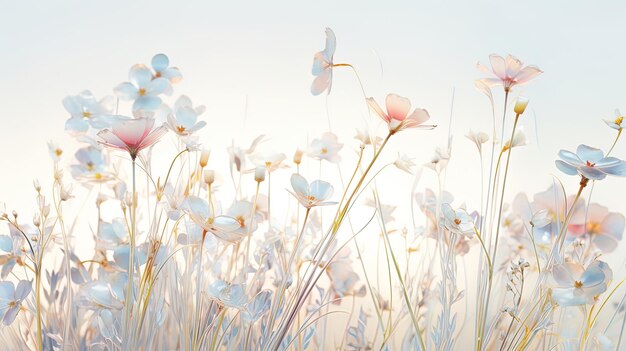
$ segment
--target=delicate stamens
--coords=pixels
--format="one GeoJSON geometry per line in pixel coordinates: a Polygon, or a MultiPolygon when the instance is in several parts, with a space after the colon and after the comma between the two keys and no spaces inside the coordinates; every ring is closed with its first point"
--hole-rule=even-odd
{"type": "Polygon", "coordinates": [[[583,283],[580,281],[575,281],[574,284],[575,288],[581,288],[583,287],[583,283]]]}

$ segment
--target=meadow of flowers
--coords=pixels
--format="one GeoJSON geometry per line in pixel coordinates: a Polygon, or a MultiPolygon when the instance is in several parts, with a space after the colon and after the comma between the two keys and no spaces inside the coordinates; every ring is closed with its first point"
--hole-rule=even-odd
{"type": "Polygon", "coordinates": [[[263,134],[243,145],[224,145],[222,149],[206,150],[199,135],[212,117],[186,95],[175,96],[175,86],[183,83],[183,75],[164,53],[155,55],[149,64],[132,65],[127,80],[114,87],[112,96],[98,98],[87,89],[62,101],[68,116],[65,128],[79,146],[75,151],[49,142],[52,176],[34,181],[35,216],[27,218],[9,206],[0,214],[0,333],[3,350],[565,350],[626,350],[626,289],[621,267],[610,267],[603,258],[615,251],[624,233],[625,217],[593,200],[593,190],[607,177],[626,177],[626,162],[614,156],[619,147],[624,117],[619,113],[605,120],[608,145],[580,145],[574,150],[562,150],[555,156],[554,183],[538,194],[512,193],[507,187],[517,150],[527,144],[522,124],[530,98],[518,95],[519,86],[532,83],[543,71],[512,56],[489,55],[489,63],[476,66],[484,77],[474,83],[492,110],[492,124],[483,131],[467,131],[465,143],[475,151],[477,166],[466,171],[480,175],[478,208],[469,208],[445,189],[448,163],[454,161],[451,141],[446,139],[428,164],[418,165],[394,146],[397,134],[426,133],[437,127],[427,111],[395,92],[383,97],[370,97],[353,64],[335,61],[336,37],[330,28],[325,29],[325,48],[313,56],[311,94],[332,94],[334,71],[349,70],[363,91],[363,104],[369,108],[370,119],[352,140],[341,140],[331,131],[315,137],[303,149],[267,150],[263,134]],[[390,196],[410,198],[409,218],[394,218],[395,207],[382,202],[378,184],[399,177],[415,179],[415,187],[390,196]],[[460,274],[459,266],[470,253],[474,270],[460,274]],[[74,243],[77,236],[94,238],[91,249],[74,243]],[[429,171],[437,181],[431,184],[419,183],[420,176],[429,171]],[[228,153],[228,164],[214,162],[214,153],[228,153]],[[398,155],[394,162],[382,162],[382,154],[398,155]],[[362,251],[364,242],[375,247],[374,253],[362,251]],[[81,220],[90,223],[87,229],[76,224],[81,220]]]}

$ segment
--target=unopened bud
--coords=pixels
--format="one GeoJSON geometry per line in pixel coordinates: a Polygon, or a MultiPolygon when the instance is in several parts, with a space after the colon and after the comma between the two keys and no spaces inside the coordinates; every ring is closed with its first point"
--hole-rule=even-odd
{"type": "Polygon", "coordinates": [[[514,112],[518,115],[519,115],[523,114],[529,102],[529,99],[522,96],[519,96],[514,108],[514,112]]]}
{"type": "Polygon", "coordinates": [[[34,179],[33,181],[33,185],[35,189],[38,193],[41,191],[41,186],[39,181],[37,180],[39,179],[34,179]]]}
{"type": "Polygon", "coordinates": [[[301,163],[303,155],[303,151],[299,149],[297,149],[295,153],[293,158],[293,162],[297,165],[298,165],[301,163]]]}
{"type": "Polygon", "coordinates": [[[257,166],[255,170],[255,181],[258,182],[263,182],[265,179],[266,167],[264,166],[257,166]]]}
{"type": "Polygon", "coordinates": [[[206,169],[208,170],[204,170],[203,174],[204,180],[204,182],[210,185],[211,184],[215,181],[215,174],[214,170],[212,170],[206,169]]]}
{"type": "Polygon", "coordinates": [[[18,215],[17,211],[13,210],[12,213],[13,217],[16,218],[18,217],[18,215]]]}
{"type": "Polygon", "coordinates": [[[210,150],[202,150],[199,163],[202,168],[206,167],[207,166],[210,154],[210,150]]]}
{"type": "Polygon", "coordinates": [[[33,223],[35,227],[39,227],[41,224],[40,218],[39,215],[35,214],[33,217],[33,223]]]}

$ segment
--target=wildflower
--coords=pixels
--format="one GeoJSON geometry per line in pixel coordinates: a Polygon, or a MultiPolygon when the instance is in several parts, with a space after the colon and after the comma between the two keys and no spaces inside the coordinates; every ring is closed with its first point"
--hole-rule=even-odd
{"type": "Polygon", "coordinates": [[[154,78],[163,78],[167,79],[171,83],[176,83],[182,80],[182,75],[178,68],[169,66],[169,58],[165,54],[159,53],[154,56],[151,61],[151,65],[154,71],[154,78]]]}
{"type": "Polygon", "coordinates": [[[159,139],[166,131],[166,127],[162,126],[153,130],[154,123],[154,119],[150,118],[139,118],[135,119],[122,119],[113,123],[111,129],[105,129],[99,132],[98,136],[103,139],[102,144],[108,147],[129,152],[130,156],[134,160],[142,149],[149,147],[156,143],[159,139]]]}
{"type": "Polygon", "coordinates": [[[323,206],[336,204],[336,202],[327,202],[326,200],[332,196],[333,188],[331,184],[327,182],[319,180],[313,181],[310,185],[305,178],[298,174],[293,174],[291,177],[291,182],[294,192],[289,191],[305,208],[309,209],[316,206],[323,206]]]}
{"type": "Polygon", "coordinates": [[[443,203],[441,206],[441,210],[443,215],[443,224],[445,228],[455,233],[470,237],[474,235],[475,231],[474,222],[472,217],[463,209],[459,209],[455,210],[447,203],[443,203]]]}
{"type": "Polygon", "coordinates": [[[525,84],[543,72],[537,66],[523,66],[522,62],[510,54],[505,58],[495,54],[490,55],[491,70],[479,62],[477,64],[477,68],[484,73],[495,76],[494,78],[485,78],[480,80],[489,87],[500,85],[504,87],[505,92],[509,92],[514,86],[525,84]]]}
{"type": "Polygon", "coordinates": [[[298,149],[295,152],[293,157],[293,161],[296,165],[300,165],[302,161],[302,158],[304,153],[302,150],[298,149]]]}
{"type": "Polygon", "coordinates": [[[32,289],[30,281],[22,280],[18,282],[17,289],[12,281],[4,281],[0,282],[0,317],[2,320],[3,324],[7,326],[11,324],[15,319],[22,306],[23,301],[27,298],[32,289]]]}
{"type": "Polygon", "coordinates": [[[466,137],[467,138],[473,142],[474,142],[480,152],[482,149],[482,144],[483,144],[489,140],[489,136],[486,133],[482,132],[475,132],[471,130],[469,130],[469,132],[465,135],[466,137]]]}
{"type": "Polygon", "coordinates": [[[609,127],[619,131],[620,131],[620,133],[623,128],[622,124],[624,120],[625,117],[622,115],[618,109],[616,109],[615,112],[615,119],[605,119],[604,121],[609,127]]]}
{"type": "Polygon", "coordinates": [[[255,157],[256,163],[260,166],[265,166],[268,173],[270,173],[282,167],[282,163],[286,158],[285,154],[281,153],[269,153],[255,157]]]}
{"type": "Polygon", "coordinates": [[[111,222],[100,222],[98,233],[98,247],[104,249],[112,250],[121,245],[126,243],[128,238],[127,229],[126,223],[123,218],[116,218],[111,222]]]}
{"type": "Polygon", "coordinates": [[[337,136],[333,133],[327,132],[322,135],[320,139],[315,139],[312,141],[307,154],[311,157],[322,160],[326,160],[332,163],[338,163],[341,161],[341,157],[338,152],[343,148],[343,144],[338,142],[337,136]]]}
{"type": "Polygon", "coordinates": [[[53,161],[57,162],[60,160],[63,153],[63,150],[56,142],[50,141],[48,143],[48,148],[49,154],[53,161]]]}
{"type": "Polygon", "coordinates": [[[416,108],[411,113],[411,102],[406,98],[392,93],[387,95],[386,100],[386,107],[387,113],[385,113],[373,98],[367,98],[367,102],[371,109],[382,119],[387,123],[390,133],[394,134],[402,130],[409,128],[418,128],[431,129],[435,127],[434,125],[423,125],[430,117],[427,111],[421,108],[416,108]]]}
{"type": "Polygon", "coordinates": [[[241,310],[245,307],[247,300],[243,287],[239,284],[234,284],[228,283],[222,280],[217,280],[209,285],[207,293],[210,298],[225,306],[241,310]]]}
{"type": "Polygon", "coordinates": [[[199,163],[201,168],[203,168],[207,166],[209,160],[210,154],[210,150],[203,149],[201,152],[199,163]]]}
{"type": "Polygon", "coordinates": [[[125,82],[121,83],[115,87],[114,92],[120,99],[134,101],[132,109],[133,113],[136,117],[147,117],[154,113],[161,105],[161,99],[159,95],[170,92],[171,88],[169,80],[163,77],[153,78],[153,74],[149,68],[144,65],[137,64],[131,67],[129,74],[129,82],[125,82]]]}
{"type": "Polygon", "coordinates": [[[350,249],[347,247],[343,247],[327,266],[326,270],[331,282],[331,289],[338,297],[342,297],[353,294],[355,286],[359,279],[358,275],[354,270],[352,262],[350,258],[350,249]]]}
{"type": "Polygon", "coordinates": [[[371,145],[373,142],[377,147],[382,142],[382,138],[378,136],[373,136],[366,130],[363,131],[359,129],[356,129],[356,134],[354,138],[358,140],[364,145],[371,145]]]}
{"type": "Polygon", "coordinates": [[[231,234],[234,235],[238,234],[244,236],[257,230],[258,224],[262,218],[259,214],[255,213],[254,217],[251,217],[253,206],[252,202],[244,201],[238,201],[233,203],[226,213],[228,217],[229,216],[235,219],[239,224],[239,228],[235,229],[231,234]]]}
{"type": "Polygon", "coordinates": [[[574,306],[595,303],[595,298],[607,290],[607,287],[612,278],[612,271],[606,263],[599,261],[595,261],[586,268],[581,264],[573,262],[567,262],[554,266],[552,270],[552,276],[557,285],[552,290],[552,296],[560,306],[574,306]]]}
{"type": "Polygon", "coordinates": [[[316,77],[311,86],[311,93],[315,96],[327,91],[329,94],[332,86],[332,80],[333,58],[336,47],[336,37],[334,33],[330,28],[325,28],[326,38],[326,42],[324,50],[316,53],[314,56],[314,60],[312,70],[312,74],[316,77]]]}
{"type": "Polygon", "coordinates": [[[205,200],[195,196],[189,196],[185,201],[184,207],[193,221],[202,227],[206,232],[210,232],[220,239],[228,243],[234,243],[246,236],[240,232],[235,231],[241,227],[241,223],[236,219],[230,216],[223,216],[225,215],[216,216],[213,214],[208,204],[205,200]]]}
{"type": "Polygon", "coordinates": [[[187,96],[183,95],[176,101],[173,112],[168,113],[167,118],[167,127],[180,136],[188,136],[204,127],[207,123],[204,121],[197,122],[197,117],[204,112],[205,108],[204,106],[193,107],[191,100],[187,96]]]}
{"type": "Polygon", "coordinates": [[[263,182],[265,179],[265,175],[266,171],[267,171],[265,166],[258,166],[255,168],[254,177],[256,182],[263,182]]]}
{"type": "Polygon", "coordinates": [[[586,234],[589,235],[591,241],[594,246],[606,253],[614,251],[622,237],[626,223],[626,219],[621,213],[609,212],[607,207],[592,202],[588,208],[577,211],[577,218],[572,218],[570,225],[568,227],[568,235],[575,237],[579,237],[586,234]]]}
{"type": "Polygon", "coordinates": [[[412,167],[416,166],[416,165],[406,154],[402,154],[398,153],[398,156],[394,164],[397,168],[401,170],[410,174],[413,174],[412,167]]]}
{"type": "Polygon", "coordinates": [[[510,149],[515,147],[522,146],[527,144],[527,139],[524,131],[523,128],[518,128],[513,136],[512,140],[507,140],[504,145],[503,148],[502,152],[505,152],[510,149]]]}
{"type": "Polygon", "coordinates": [[[529,102],[529,99],[521,96],[519,96],[517,101],[515,105],[514,106],[514,111],[517,115],[521,115],[524,113],[527,106],[529,102]]]}
{"type": "Polygon", "coordinates": [[[96,182],[104,182],[113,179],[113,175],[109,172],[106,171],[107,160],[105,154],[99,149],[89,145],[88,147],[79,149],[75,154],[75,158],[79,163],[71,166],[72,176],[78,179],[84,179],[96,182]]]}
{"type": "Polygon", "coordinates": [[[607,175],[620,176],[626,176],[626,162],[614,157],[604,157],[604,153],[599,149],[593,148],[581,143],[578,147],[575,153],[563,149],[559,153],[560,160],[555,161],[557,168],[567,175],[580,175],[585,178],[593,180],[603,180],[607,175]]]}
{"type": "Polygon", "coordinates": [[[84,134],[88,130],[90,126],[95,129],[107,128],[111,124],[107,116],[111,113],[113,105],[113,99],[109,96],[97,101],[95,97],[88,89],[75,96],[69,96],[63,99],[63,106],[70,115],[65,125],[66,131],[73,135],[79,135],[84,134]]]}

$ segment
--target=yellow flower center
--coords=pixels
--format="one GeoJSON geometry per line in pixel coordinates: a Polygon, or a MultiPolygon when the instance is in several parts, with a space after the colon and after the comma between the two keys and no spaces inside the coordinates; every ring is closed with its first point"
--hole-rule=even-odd
{"type": "Polygon", "coordinates": [[[456,225],[460,225],[461,224],[461,220],[457,218],[456,219],[455,217],[454,222],[456,225]]]}
{"type": "Polygon", "coordinates": [[[82,114],[84,118],[89,118],[93,115],[88,111],[84,111],[82,114]]]}
{"type": "Polygon", "coordinates": [[[156,72],[155,74],[155,78],[157,78],[161,77],[161,72],[156,72]]]}
{"type": "Polygon", "coordinates": [[[622,124],[624,117],[622,116],[620,116],[615,119],[615,124],[620,125],[621,127],[621,122],[622,124]]]}
{"type": "Polygon", "coordinates": [[[62,155],[63,151],[59,148],[58,147],[55,151],[55,155],[58,157],[60,157],[62,155]]]}
{"type": "Polygon", "coordinates": [[[326,148],[322,148],[321,150],[321,154],[326,154],[328,153],[328,149],[326,148]]]}
{"type": "Polygon", "coordinates": [[[575,288],[581,288],[583,287],[583,283],[580,281],[575,281],[574,284],[575,288]]]}
{"type": "Polygon", "coordinates": [[[140,88],[138,92],[138,93],[140,96],[144,96],[146,93],[146,89],[144,88],[140,88]]]}
{"type": "Polygon", "coordinates": [[[244,227],[245,225],[245,218],[244,220],[243,216],[239,216],[235,218],[239,223],[241,227],[244,227]]]}
{"type": "Polygon", "coordinates": [[[89,171],[93,170],[94,168],[94,164],[92,162],[88,162],[86,166],[89,171]]]}
{"type": "Polygon", "coordinates": [[[185,132],[186,128],[184,126],[180,125],[175,128],[177,129],[179,133],[181,133],[185,132]]]}
{"type": "Polygon", "coordinates": [[[100,173],[95,173],[94,176],[94,178],[98,180],[102,179],[102,174],[100,173]]]}
{"type": "Polygon", "coordinates": [[[593,222],[589,222],[587,226],[587,229],[589,233],[593,234],[597,234],[601,233],[601,223],[593,222]]]}

